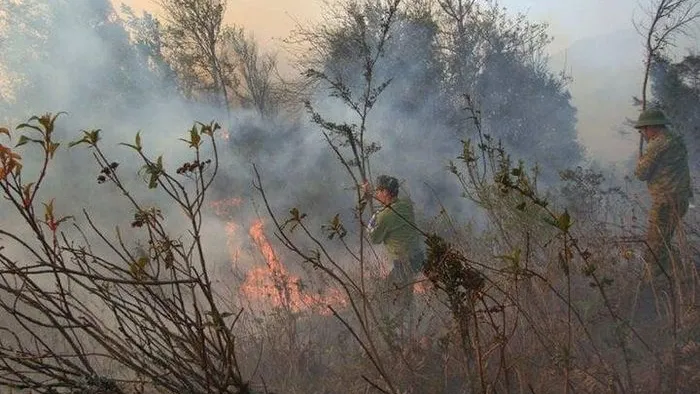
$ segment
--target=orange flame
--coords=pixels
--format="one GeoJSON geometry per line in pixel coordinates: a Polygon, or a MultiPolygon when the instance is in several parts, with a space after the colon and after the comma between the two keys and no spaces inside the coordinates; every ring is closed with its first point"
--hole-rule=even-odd
{"type": "Polygon", "coordinates": [[[264,233],[262,220],[258,220],[249,228],[249,234],[265,259],[267,267],[254,269],[249,272],[240,290],[248,299],[267,302],[276,307],[283,307],[295,312],[310,309],[322,314],[327,314],[330,312],[325,305],[345,305],[346,301],[339,289],[332,289],[324,294],[310,294],[303,292],[302,279],[289,273],[280,261],[264,233]]]}
{"type": "MultiPolygon", "coordinates": [[[[262,220],[256,220],[249,229],[248,234],[266,262],[266,266],[254,268],[247,272],[244,282],[239,290],[242,295],[251,301],[275,307],[282,307],[295,312],[303,310],[310,310],[322,314],[330,314],[327,305],[343,306],[347,304],[347,300],[339,289],[333,288],[327,290],[322,294],[311,294],[304,291],[304,286],[300,277],[290,274],[280,260],[266,236],[262,220]]],[[[238,261],[241,255],[239,243],[240,238],[240,226],[233,220],[235,211],[244,203],[241,198],[233,197],[211,202],[209,206],[217,216],[226,220],[225,230],[227,238],[227,248],[232,263],[238,261]]]]}

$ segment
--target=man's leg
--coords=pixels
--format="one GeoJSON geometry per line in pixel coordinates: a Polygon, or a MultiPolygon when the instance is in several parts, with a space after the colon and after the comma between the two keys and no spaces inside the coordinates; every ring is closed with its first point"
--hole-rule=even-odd
{"type": "Polygon", "coordinates": [[[672,239],[675,233],[676,229],[687,209],[687,204],[668,202],[654,203],[649,213],[649,219],[646,237],[647,246],[644,253],[644,259],[646,263],[646,270],[649,275],[649,284],[640,287],[639,299],[633,313],[636,320],[645,325],[653,324],[662,314],[665,309],[661,304],[661,293],[671,291],[670,285],[674,282],[667,280],[666,274],[673,280],[674,271],[672,267],[680,261],[680,255],[672,244],[672,239]]]}
{"type": "Polygon", "coordinates": [[[665,241],[668,246],[668,249],[670,257],[671,267],[678,266],[681,261],[681,254],[679,248],[672,241],[674,236],[677,232],[682,223],[683,218],[687,212],[689,204],[689,201],[675,201],[671,207],[671,219],[669,223],[668,232],[665,236],[665,241]]]}
{"type": "Polygon", "coordinates": [[[413,290],[411,270],[407,263],[402,261],[395,261],[391,272],[388,279],[389,285],[388,293],[390,297],[390,301],[393,307],[389,316],[389,323],[392,329],[401,337],[403,337],[408,325],[410,325],[410,317],[413,301],[413,290]]]}
{"type": "Polygon", "coordinates": [[[672,263],[678,263],[680,255],[672,244],[672,239],[678,226],[688,209],[688,203],[684,201],[677,202],[671,201],[665,201],[653,204],[649,216],[649,220],[647,232],[647,240],[648,248],[645,254],[645,259],[648,264],[651,264],[652,271],[657,275],[664,272],[669,275],[672,273],[672,263]]]}
{"type": "Polygon", "coordinates": [[[669,252],[668,244],[669,234],[672,234],[672,224],[671,205],[665,202],[655,203],[652,206],[649,214],[647,232],[646,236],[647,248],[644,255],[645,260],[654,276],[661,275],[665,273],[670,275],[669,252]]]}

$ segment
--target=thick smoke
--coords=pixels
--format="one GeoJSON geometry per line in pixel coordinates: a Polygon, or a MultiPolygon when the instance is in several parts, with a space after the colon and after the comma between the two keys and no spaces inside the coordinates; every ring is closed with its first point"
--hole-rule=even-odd
{"type": "MultiPolygon", "coordinates": [[[[120,143],[133,143],[136,133],[140,131],[144,152],[153,159],[162,154],[166,166],[173,171],[183,163],[192,160],[191,150],[181,141],[195,121],[217,121],[223,126],[217,141],[220,159],[220,171],[209,201],[241,198],[241,207],[232,207],[233,217],[218,217],[208,210],[205,228],[207,252],[214,272],[225,274],[233,264],[244,270],[259,257],[246,231],[254,221],[268,216],[259,194],[253,187],[253,164],[257,165],[272,206],[282,218],[292,206],[308,211],[314,229],[340,211],[349,220],[353,212],[342,207],[352,207],[353,194],[320,134],[304,120],[261,120],[255,113],[242,110],[234,111],[229,118],[225,111],[183,98],[174,87],[166,72],[152,65],[135,44],[131,43],[123,22],[107,0],[14,3],[3,0],[3,43],[6,49],[3,60],[3,79],[9,81],[9,90],[0,112],[3,124],[11,128],[32,116],[66,111],[58,120],[54,137],[62,143],[39,197],[40,202],[55,199],[57,214],[74,216],[81,225],[87,224],[81,209],[86,209],[109,237],[117,225],[127,235],[135,211],[113,185],[96,182],[100,172],[89,149],[83,146],[68,148],[68,143],[82,137],[82,130],[101,129],[102,145],[109,159],[119,163],[119,174],[140,202],[163,209],[173,236],[182,235],[186,225],[178,208],[161,192],[148,189],[142,174],[140,160],[134,151],[120,143]],[[231,261],[228,247],[242,249],[241,261],[231,261]],[[237,232],[229,237],[226,232],[227,220],[237,223],[237,232]]],[[[23,150],[26,176],[38,170],[38,151],[29,144],[23,150]]],[[[13,215],[9,205],[2,214],[8,220],[13,215]]],[[[130,241],[135,249],[139,243],[135,234],[130,241]]],[[[272,240],[270,222],[266,219],[268,234],[272,240]]]]}
{"type": "MultiPolygon", "coordinates": [[[[308,212],[316,227],[339,212],[346,221],[354,220],[352,183],[317,128],[305,115],[291,122],[287,119],[261,120],[253,112],[233,111],[230,122],[225,112],[181,98],[168,71],[152,65],[131,39],[108,0],[85,0],[81,1],[35,2],[8,9],[4,33],[8,56],[2,60],[12,82],[14,97],[1,113],[7,124],[16,124],[33,113],[68,111],[68,115],[59,119],[59,137],[66,142],[80,137],[82,129],[102,128],[103,145],[121,165],[120,170],[145,199],[154,199],[139,177],[134,153],[116,143],[131,142],[140,129],[146,151],[155,156],[162,154],[166,164],[174,168],[189,158],[187,146],[179,140],[195,121],[220,121],[230,138],[219,142],[222,169],[213,198],[241,197],[246,201],[236,218],[244,227],[258,216],[267,216],[257,192],[253,189],[252,164],[257,164],[273,208],[283,217],[292,206],[308,212]]],[[[403,181],[403,192],[411,196],[423,218],[437,216],[442,205],[464,219],[475,215],[462,198],[456,179],[446,171],[447,162],[460,154],[459,139],[475,138],[467,113],[451,100],[441,84],[435,25],[401,17],[397,21],[384,58],[377,65],[376,83],[392,80],[368,117],[368,138],[382,147],[372,158],[372,175],[393,174],[403,181]]],[[[526,86],[522,97],[508,98],[508,86],[514,86],[512,59],[491,58],[481,83],[473,86],[483,91],[484,104],[497,109],[492,116],[484,113],[486,132],[504,130],[513,133],[509,146],[532,166],[537,160],[551,166],[550,179],[564,165],[577,163],[579,152],[574,140],[563,151],[529,142],[534,124],[523,124],[518,115],[537,110],[553,118],[546,125],[568,124],[571,128],[543,140],[551,142],[559,138],[573,138],[573,109],[564,105],[564,113],[537,106],[526,86]],[[499,121],[510,114],[511,123],[499,121]]],[[[81,205],[95,211],[108,229],[113,222],[128,226],[129,208],[118,201],[111,186],[96,184],[97,170],[87,149],[75,148],[61,158],[44,193],[70,214],[78,216],[81,205]]],[[[318,112],[335,122],[358,122],[357,117],[339,100],[329,97],[329,91],[321,84],[310,100],[318,112]]],[[[327,63],[327,72],[343,76],[354,91],[361,91],[361,65],[354,61],[327,63]]],[[[219,236],[210,251],[221,251],[215,244],[225,242],[219,236]]],[[[334,56],[348,55],[342,45],[334,56]]],[[[168,205],[156,199],[151,204],[168,205]]]]}

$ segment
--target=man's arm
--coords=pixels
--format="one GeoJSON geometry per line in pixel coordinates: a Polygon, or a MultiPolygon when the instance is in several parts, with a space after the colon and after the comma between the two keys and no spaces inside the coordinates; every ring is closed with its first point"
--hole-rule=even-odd
{"type": "Polygon", "coordinates": [[[374,244],[378,244],[382,243],[385,239],[388,231],[387,225],[387,221],[385,215],[381,215],[381,211],[374,214],[370,220],[367,228],[370,241],[374,244]]]}
{"type": "Polygon", "coordinates": [[[650,178],[657,166],[659,158],[670,146],[670,137],[665,137],[663,138],[658,138],[650,143],[646,152],[638,160],[635,171],[635,174],[638,179],[642,181],[646,181],[650,178]]]}

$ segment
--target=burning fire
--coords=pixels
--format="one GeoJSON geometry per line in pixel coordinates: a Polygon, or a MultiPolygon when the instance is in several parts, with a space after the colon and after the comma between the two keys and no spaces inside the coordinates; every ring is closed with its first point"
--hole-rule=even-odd
{"type": "MultiPolygon", "coordinates": [[[[259,304],[285,308],[295,312],[309,310],[322,314],[328,314],[327,305],[344,306],[347,302],[341,291],[335,288],[328,289],[322,294],[305,293],[301,278],[288,272],[278,257],[264,232],[264,225],[262,220],[256,220],[249,229],[248,234],[266,262],[265,266],[254,268],[247,272],[245,279],[239,290],[242,295],[248,300],[259,304]]],[[[238,261],[241,255],[241,250],[237,242],[241,236],[240,225],[233,220],[235,210],[242,206],[242,199],[236,197],[212,202],[209,206],[216,215],[226,220],[227,249],[232,262],[238,261]]]]}
{"type": "MultiPolygon", "coordinates": [[[[294,312],[303,311],[311,311],[321,314],[329,314],[328,305],[341,307],[347,305],[346,296],[337,288],[326,289],[322,294],[305,292],[301,278],[289,272],[283,264],[265,234],[263,220],[257,219],[249,228],[248,235],[265,261],[265,266],[254,268],[247,272],[239,291],[246,299],[259,305],[265,305],[289,310],[294,312]]],[[[242,205],[242,199],[236,197],[212,202],[210,207],[216,215],[226,220],[227,246],[232,263],[240,260],[241,250],[236,241],[241,239],[240,226],[233,219],[234,210],[242,205]]],[[[430,284],[423,276],[413,284],[413,289],[416,294],[424,294],[430,290],[430,284]]],[[[379,266],[379,277],[385,278],[390,274],[387,266],[379,266]]]]}
{"type": "Polygon", "coordinates": [[[265,259],[266,267],[255,268],[249,272],[240,290],[248,299],[271,303],[274,307],[284,307],[296,312],[297,311],[310,309],[322,314],[326,314],[330,312],[325,305],[345,305],[346,301],[339,289],[332,289],[325,294],[311,294],[303,292],[301,278],[289,273],[280,261],[264,233],[263,222],[257,219],[249,229],[249,234],[265,259]]]}

